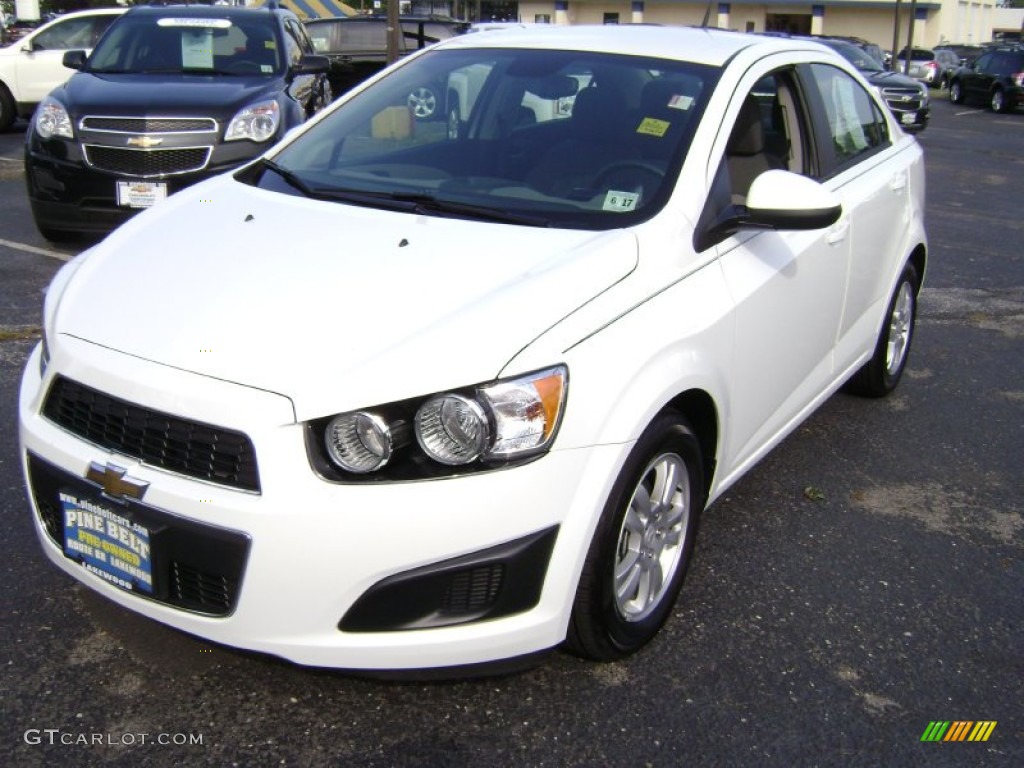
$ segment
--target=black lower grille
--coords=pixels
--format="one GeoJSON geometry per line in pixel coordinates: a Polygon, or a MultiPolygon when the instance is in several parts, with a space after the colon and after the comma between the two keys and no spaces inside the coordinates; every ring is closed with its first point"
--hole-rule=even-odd
{"type": "Polygon", "coordinates": [[[94,168],[110,172],[139,177],[154,177],[191,172],[203,169],[207,164],[211,151],[210,147],[155,149],[132,149],[95,145],[84,145],[87,162],[94,168]]]}
{"type": "Polygon", "coordinates": [[[29,453],[28,460],[30,490],[49,538],[64,550],[64,517],[60,493],[69,493],[111,510],[148,529],[152,555],[152,593],[133,592],[145,598],[195,612],[216,616],[228,616],[235,608],[248,555],[249,539],[245,534],[188,521],[132,500],[117,503],[104,498],[99,489],[82,478],[67,473],[29,453]]]}
{"type": "Polygon", "coordinates": [[[504,565],[497,563],[461,572],[454,574],[446,588],[441,610],[448,612],[471,612],[484,610],[493,605],[500,591],[504,573],[504,565]]]}
{"type": "Polygon", "coordinates": [[[135,458],[147,464],[203,480],[248,491],[260,491],[254,447],[248,437],[242,433],[176,417],[129,403],[63,377],[56,377],[48,393],[42,415],[59,426],[102,448],[135,458]]]}

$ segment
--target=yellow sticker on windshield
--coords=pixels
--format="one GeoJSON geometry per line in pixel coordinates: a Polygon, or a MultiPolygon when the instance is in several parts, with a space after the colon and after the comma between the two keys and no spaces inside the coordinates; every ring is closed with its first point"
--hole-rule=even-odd
{"type": "Polygon", "coordinates": [[[644,118],[636,130],[636,133],[658,137],[663,137],[667,132],[670,127],[670,123],[666,121],[653,118],[644,118]]]}

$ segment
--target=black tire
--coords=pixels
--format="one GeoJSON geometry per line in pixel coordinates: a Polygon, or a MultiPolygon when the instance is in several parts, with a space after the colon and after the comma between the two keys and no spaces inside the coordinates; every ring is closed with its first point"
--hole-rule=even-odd
{"type": "Polygon", "coordinates": [[[453,103],[448,109],[447,120],[447,138],[452,141],[457,140],[461,131],[461,117],[459,107],[457,103],[453,103]]]}
{"type": "Polygon", "coordinates": [[[1009,110],[1009,103],[1002,88],[995,88],[990,95],[989,105],[993,112],[1004,113],[1009,110]]]}
{"type": "Polygon", "coordinates": [[[9,90],[0,82],[0,133],[8,131],[14,123],[16,116],[16,104],[9,90]]]}
{"type": "Polygon", "coordinates": [[[920,279],[914,266],[908,262],[905,266],[888,305],[886,315],[871,358],[849,381],[846,388],[851,393],[868,397],[884,397],[896,388],[906,367],[916,326],[917,297],[920,285],[920,279]]]}
{"type": "Polygon", "coordinates": [[[960,104],[964,102],[964,95],[960,81],[956,80],[952,80],[949,86],[949,93],[950,101],[955,104],[960,104]]]}
{"type": "Polygon", "coordinates": [[[615,483],[598,524],[585,561],[574,602],[565,645],[570,652],[591,660],[612,661],[637,651],[654,637],[671,613],[691,558],[698,522],[706,497],[702,454],[695,433],[679,413],[667,409],[652,422],[638,440],[615,483]]]}

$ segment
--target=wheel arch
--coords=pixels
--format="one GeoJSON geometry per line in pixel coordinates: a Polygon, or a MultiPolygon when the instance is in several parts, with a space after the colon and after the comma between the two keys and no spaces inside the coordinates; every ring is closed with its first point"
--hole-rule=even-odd
{"type": "Polygon", "coordinates": [[[713,484],[717,462],[720,430],[718,409],[712,396],[702,389],[691,389],[677,395],[667,403],[665,407],[677,411],[689,423],[697,437],[704,466],[704,496],[703,503],[707,502],[709,490],[713,484]]]}

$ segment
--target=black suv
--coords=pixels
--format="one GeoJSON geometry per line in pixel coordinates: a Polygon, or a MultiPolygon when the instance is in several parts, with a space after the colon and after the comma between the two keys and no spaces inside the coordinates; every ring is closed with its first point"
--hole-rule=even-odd
{"type": "Polygon", "coordinates": [[[812,39],[835,50],[857,68],[861,74],[880,94],[905,131],[913,133],[921,131],[926,127],[930,114],[930,99],[928,87],[908,76],[888,70],[864,47],[840,38],[814,37],[804,39],[812,39]]]}
{"type": "Polygon", "coordinates": [[[950,100],[954,103],[971,102],[987,103],[990,108],[997,112],[1006,112],[1024,103],[1024,47],[1018,46],[991,48],[976,58],[973,63],[958,70],[952,75],[949,85],[950,100]]]}
{"type": "MultiPolygon", "coordinates": [[[[328,56],[332,63],[330,75],[332,88],[336,96],[343,93],[384,68],[387,63],[387,18],[379,16],[352,16],[306,20],[305,24],[317,52],[328,56]]],[[[442,40],[467,32],[472,24],[441,16],[401,16],[398,56],[403,56],[442,40]]],[[[409,95],[409,105],[417,119],[428,120],[441,117],[438,107],[441,103],[437,88],[425,82],[409,95]]]]}
{"type": "Polygon", "coordinates": [[[79,71],[42,101],[29,125],[25,153],[26,181],[34,220],[43,236],[56,241],[75,234],[108,232],[140,209],[156,204],[177,190],[247,162],[332,100],[327,79],[328,59],[314,54],[312,43],[296,15],[276,7],[249,9],[229,6],[169,5],[134,7],[112,24],[87,59],[84,51],[66,51],[63,65],[79,71]]]}

